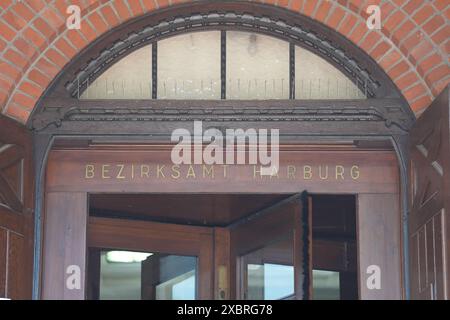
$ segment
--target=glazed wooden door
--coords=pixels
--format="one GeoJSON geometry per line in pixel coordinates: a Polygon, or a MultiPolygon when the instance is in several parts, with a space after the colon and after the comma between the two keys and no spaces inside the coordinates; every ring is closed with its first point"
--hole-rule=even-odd
{"type": "Polygon", "coordinates": [[[450,154],[449,111],[449,88],[447,88],[418,119],[411,132],[411,143],[410,150],[411,154],[412,190],[412,204],[409,219],[411,298],[432,300],[439,299],[448,299],[450,262],[448,253],[450,240],[450,223],[449,219],[450,209],[450,154]]]}
{"type": "Polygon", "coordinates": [[[19,299],[31,299],[32,283],[33,249],[33,228],[34,180],[32,161],[32,147],[31,136],[26,128],[13,121],[0,115],[0,298],[19,299]]]}
{"type": "Polygon", "coordinates": [[[292,196],[274,205],[252,215],[248,218],[229,227],[232,247],[231,251],[236,260],[236,278],[237,298],[253,300],[298,299],[310,298],[310,278],[311,262],[310,255],[311,249],[310,214],[308,210],[306,193],[292,196]]]}
{"type": "MultiPolygon", "coordinates": [[[[89,217],[88,226],[88,247],[93,254],[89,254],[88,269],[91,277],[88,281],[87,299],[103,299],[103,294],[97,289],[101,271],[98,267],[98,258],[102,251],[127,251],[149,253],[148,257],[141,262],[140,285],[140,298],[145,300],[154,299],[162,300],[181,299],[213,299],[213,228],[172,224],[144,221],[89,217]],[[177,285],[186,280],[195,282],[195,292],[191,291],[187,294],[176,289],[177,285]]],[[[118,297],[122,299],[130,299],[127,297],[118,297]]]]}

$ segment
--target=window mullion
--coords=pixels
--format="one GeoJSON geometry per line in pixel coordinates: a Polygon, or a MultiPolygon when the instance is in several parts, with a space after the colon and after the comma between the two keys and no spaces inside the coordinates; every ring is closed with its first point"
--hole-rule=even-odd
{"type": "Polygon", "coordinates": [[[296,61],[295,60],[295,45],[291,42],[289,45],[289,99],[295,99],[295,65],[296,61]]]}
{"type": "Polygon", "coordinates": [[[221,34],[221,99],[226,99],[226,31],[222,29],[221,34]]]}
{"type": "Polygon", "coordinates": [[[152,99],[157,99],[157,46],[158,42],[154,42],[152,45],[152,99]]]}

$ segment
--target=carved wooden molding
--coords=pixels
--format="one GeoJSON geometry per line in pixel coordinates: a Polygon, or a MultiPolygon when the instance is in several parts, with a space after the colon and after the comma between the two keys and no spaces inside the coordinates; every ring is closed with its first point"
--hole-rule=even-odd
{"type": "Polygon", "coordinates": [[[256,101],[227,103],[219,101],[144,101],[97,100],[79,101],[75,99],[71,102],[66,99],[62,102],[51,102],[42,113],[35,114],[31,127],[34,131],[41,131],[51,126],[59,127],[65,122],[100,122],[147,122],[182,121],[195,121],[234,122],[239,121],[262,122],[286,121],[295,122],[330,122],[337,121],[360,122],[382,122],[386,128],[395,127],[405,132],[409,130],[413,120],[404,111],[398,101],[376,101],[370,102],[365,100],[341,101],[337,100],[308,102],[291,100],[255,102],[256,101]]]}

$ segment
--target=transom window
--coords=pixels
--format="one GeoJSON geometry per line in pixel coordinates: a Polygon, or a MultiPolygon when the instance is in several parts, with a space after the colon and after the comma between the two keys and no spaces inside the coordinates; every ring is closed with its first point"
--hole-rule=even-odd
{"type": "Polygon", "coordinates": [[[262,34],[237,31],[203,31],[183,34],[164,39],[136,50],[113,65],[90,84],[79,99],[201,99],[216,100],[221,99],[246,100],[289,99],[365,99],[364,84],[357,85],[343,73],[321,57],[303,48],[282,40],[262,34]]]}

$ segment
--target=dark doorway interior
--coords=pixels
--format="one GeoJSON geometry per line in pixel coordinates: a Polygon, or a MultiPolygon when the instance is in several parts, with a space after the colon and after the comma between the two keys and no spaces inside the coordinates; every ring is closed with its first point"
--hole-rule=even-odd
{"type": "Polygon", "coordinates": [[[356,217],[356,200],[354,195],[311,195],[312,226],[313,242],[312,258],[313,264],[313,298],[328,299],[353,300],[358,299],[357,262],[356,217]]]}
{"type": "MultiPolygon", "coordinates": [[[[91,194],[89,200],[89,212],[91,217],[111,218],[121,220],[146,221],[179,226],[200,226],[212,229],[216,227],[225,228],[249,219],[270,207],[291,196],[286,194],[91,194]]],[[[88,260],[88,299],[156,299],[197,298],[195,281],[199,279],[196,257],[189,255],[175,255],[162,252],[139,252],[122,248],[90,248],[88,260]],[[148,283],[159,290],[145,290],[148,283]]],[[[358,299],[356,231],[356,200],[354,195],[308,195],[311,237],[311,286],[310,298],[315,299],[358,299]]],[[[261,282],[267,287],[275,285],[268,294],[256,284],[249,293],[257,297],[288,299],[292,297],[289,287],[294,283],[288,279],[294,274],[294,267],[286,263],[257,263],[252,252],[246,271],[246,281],[261,282]]],[[[259,251],[264,250],[265,254],[276,251],[279,258],[290,250],[289,240],[278,239],[259,251]]]]}
{"type": "Polygon", "coordinates": [[[90,207],[90,215],[100,217],[109,217],[125,219],[134,219],[176,224],[195,225],[215,227],[224,227],[287,198],[290,194],[161,194],[153,193],[151,194],[96,194],[90,195],[89,201],[90,207]]]}

